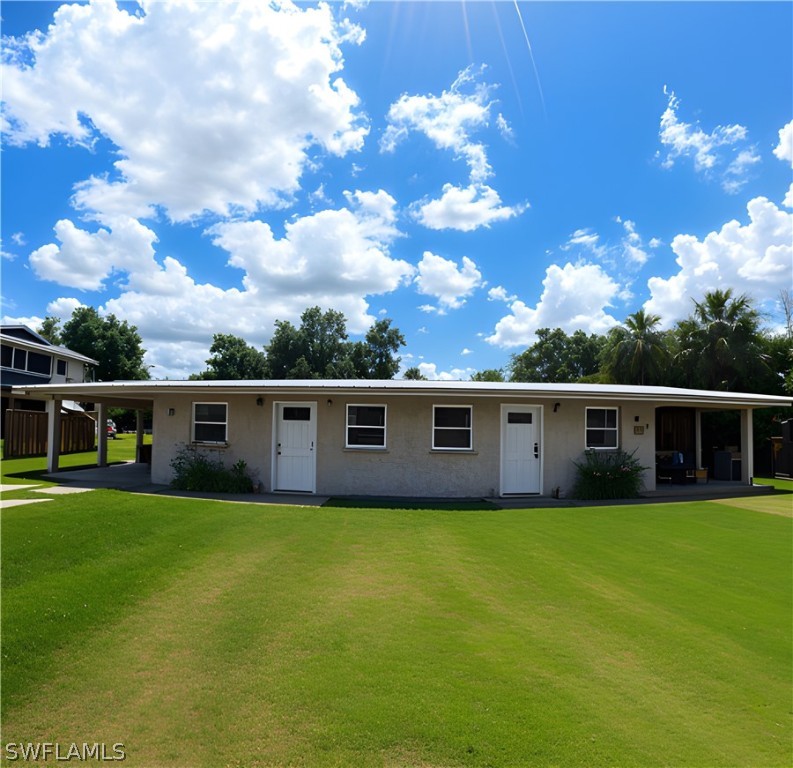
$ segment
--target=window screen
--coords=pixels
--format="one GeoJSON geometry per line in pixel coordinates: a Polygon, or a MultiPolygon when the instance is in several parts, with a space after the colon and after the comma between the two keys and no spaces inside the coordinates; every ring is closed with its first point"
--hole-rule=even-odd
{"type": "Polygon", "coordinates": [[[193,403],[193,438],[194,442],[213,443],[227,443],[227,403],[193,403]]]}
{"type": "Polygon", "coordinates": [[[346,447],[356,447],[383,448],[386,444],[386,405],[347,405],[346,447]]]}
{"type": "Polygon", "coordinates": [[[618,447],[618,421],[616,408],[586,408],[586,449],[614,449],[618,447]]]}
{"type": "Polygon", "coordinates": [[[435,406],[433,410],[433,448],[439,448],[463,450],[470,450],[472,446],[472,406],[435,406]]]}

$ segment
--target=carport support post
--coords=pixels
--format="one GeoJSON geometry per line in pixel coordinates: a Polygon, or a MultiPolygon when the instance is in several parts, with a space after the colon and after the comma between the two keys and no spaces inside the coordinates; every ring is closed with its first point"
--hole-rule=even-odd
{"type": "Polygon", "coordinates": [[[107,467],[107,406],[103,403],[97,403],[97,436],[98,440],[97,445],[97,465],[100,467],[107,467]]]}
{"type": "Polygon", "coordinates": [[[47,422],[47,471],[50,473],[57,472],[59,468],[59,461],[61,438],[61,414],[62,400],[55,399],[47,401],[46,408],[48,417],[47,422]]]}
{"type": "Polygon", "coordinates": [[[141,450],[143,445],[144,425],[142,412],[139,408],[136,412],[136,450],[135,454],[136,458],[136,462],[141,462],[141,450]]]}
{"type": "Polygon", "coordinates": [[[752,481],[754,460],[753,455],[753,412],[751,408],[741,409],[741,481],[746,484],[750,484],[752,481]]]}

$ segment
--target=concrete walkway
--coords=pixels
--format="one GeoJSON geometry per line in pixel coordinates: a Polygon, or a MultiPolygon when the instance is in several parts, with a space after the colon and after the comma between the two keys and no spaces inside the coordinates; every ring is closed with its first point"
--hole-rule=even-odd
{"type": "Polygon", "coordinates": [[[152,494],[175,497],[230,501],[242,503],[260,503],[305,506],[321,506],[328,500],[328,496],[286,493],[230,494],[196,492],[175,490],[168,485],[152,483],[150,465],[143,463],[130,462],[101,468],[61,471],[44,475],[44,479],[58,483],[66,483],[73,488],[97,488],[123,490],[128,492],[152,494]]]}
{"type": "MultiPolygon", "coordinates": [[[[234,494],[219,494],[176,490],[167,485],[151,483],[150,465],[130,462],[101,468],[62,471],[45,475],[45,479],[58,483],[68,484],[68,488],[99,488],[124,490],[129,492],[153,494],[174,497],[230,501],[242,503],[258,503],[303,506],[323,506],[330,497],[317,495],[282,493],[234,494]]],[[[762,495],[776,492],[772,486],[749,486],[733,482],[709,482],[711,483],[661,487],[657,491],[646,492],[638,499],[624,500],[588,501],[563,498],[558,499],[542,496],[491,498],[485,500],[505,509],[560,508],[623,504],[644,504],[675,501],[713,500],[721,498],[762,495]]]]}

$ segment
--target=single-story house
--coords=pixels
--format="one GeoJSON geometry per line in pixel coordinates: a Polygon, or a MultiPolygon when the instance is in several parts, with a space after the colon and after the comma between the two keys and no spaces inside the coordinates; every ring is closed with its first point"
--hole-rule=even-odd
{"type": "MultiPolygon", "coordinates": [[[[753,394],[623,385],[506,383],[388,380],[282,380],[274,381],[149,381],[51,385],[15,388],[15,393],[49,399],[50,430],[57,430],[61,399],[94,402],[101,423],[107,406],[152,410],[151,480],[158,484],[172,480],[171,462],[185,444],[220,456],[227,466],[244,459],[255,482],[266,491],[346,495],[461,497],[568,494],[575,478],[575,465],[585,450],[633,452],[644,467],[644,488],[654,490],[657,482],[683,482],[704,479],[704,467],[714,477],[713,446],[702,446],[701,414],[709,410],[737,411],[741,434],[735,445],[716,445],[717,453],[727,454],[727,480],[751,484],[753,471],[753,410],[761,408],[793,405],[792,398],[753,394]]],[[[99,463],[104,463],[106,444],[100,432],[99,463]]],[[[50,450],[49,469],[57,469],[57,451],[50,450]]]]}

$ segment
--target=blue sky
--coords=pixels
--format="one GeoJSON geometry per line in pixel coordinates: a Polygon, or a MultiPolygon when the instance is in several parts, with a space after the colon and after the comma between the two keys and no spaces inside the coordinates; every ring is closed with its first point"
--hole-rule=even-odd
{"type": "Polygon", "coordinates": [[[235,333],[258,347],[268,341],[276,318],[297,321],[303,308],[317,304],[345,312],[353,337],[385,315],[406,334],[402,366],[419,365],[428,378],[467,378],[476,370],[501,366],[531,343],[540,326],[603,333],[643,306],[661,316],[665,327],[686,316],[706,290],[730,287],[753,296],[771,326],[780,324],[779,291],[791,287],[793,119],[793,5],[782,3],[373,2],[368,4],[124,3],[102,2],[69,5],[44,2],[3,2],[2,292],[4,321],[37,324],[48,314],[68,318],[77,304],[93,305],[139,327],[154,378],[179,378],[203,368],[213,333],[235,333]]]}

